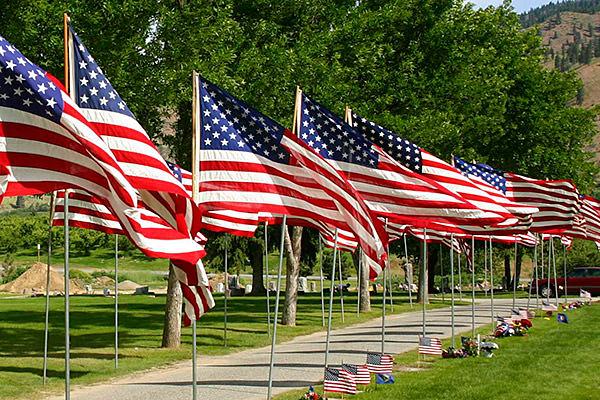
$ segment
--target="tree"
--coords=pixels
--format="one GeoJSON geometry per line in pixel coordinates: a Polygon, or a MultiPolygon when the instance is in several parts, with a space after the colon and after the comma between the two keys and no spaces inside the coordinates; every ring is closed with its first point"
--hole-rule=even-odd
{"type": "Polygon", "coordinates": [[[301,251],[302,241],[302,234],[303,228],[299,226],[294,226],[292,237],[289,236],[289,229],[285,231],[284,243],[286,255],[286,286],[285,299],[282,317],[282,324],[289,326],[296,326],[298,290],[298,281],[300,270],[301,251]]]}

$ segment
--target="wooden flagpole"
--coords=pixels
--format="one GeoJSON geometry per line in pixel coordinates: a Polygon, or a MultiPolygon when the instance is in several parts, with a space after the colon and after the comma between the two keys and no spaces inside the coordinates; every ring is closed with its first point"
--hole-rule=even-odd
{"type": "MultiPolygon", "coordinates": [[[[64,277],[65,299],[65,400],[70,400],[70,318],[69,269],[69,190],[66,188],[64,199],[64,277]]],[[[71,84],[69,63],[72,60],[70,51],[71,49],[70,43],[69,24],[70,20],[68,14],[64,13],[63,16],[64,42],[64,73],[65,89],[72,99],[74,95],[71,89],[71,84]]]]}

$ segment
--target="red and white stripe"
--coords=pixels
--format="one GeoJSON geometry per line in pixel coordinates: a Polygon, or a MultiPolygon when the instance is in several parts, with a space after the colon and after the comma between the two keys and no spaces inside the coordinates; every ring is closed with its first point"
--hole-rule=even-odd
{"type": "Polygon", "coordinates": [[[367,367],[363,366],[348,364],[343,364],[342,369],[353,375],[354,378],[357,385],[369,385],[371,381],[370,373],[367,367]]]}
{"type": "Polygon", "coordinates": [[[342,369],[326,368],[325,367],[324,390],[326,392],[332,392],[350,394],[357,394],[357,384],[353,375],[346,371],[342,369]]]}

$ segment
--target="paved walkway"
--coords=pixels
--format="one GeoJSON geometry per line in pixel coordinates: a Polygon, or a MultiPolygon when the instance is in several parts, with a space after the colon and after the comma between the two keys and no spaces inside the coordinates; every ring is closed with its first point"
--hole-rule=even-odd
{"type": "MultiPolygon", "coordinates": [[[[198,391],[200,399],[265,399],[267,391],[270,346],[218,357],[198,356],[198,391]]],[[[107,383],[72,389],[71,400],[103,400],[107,399],[134,400],[191,399],[191,360],[166,368],[136,374],[107,383]]],[[[311,335],[299,337],[291,341],[278,345],[276,349],[273,393],[278,394],[292,389],[305,388],[322,380],[326,332],[320,332],[311,335]]],[[[364,323],[333,331],[330,346],[330,364],[336,366],[344,362],[364,365],[367,351],[381,351],[381,318],[364,323]]],[[[386,320],[386,353],[396,354],[415,349],[418,343],[418,337],[422,332],[422,311],[388,316],[386,320]]],[[[451,313],[449,308],[427,311],[427,334],[439,338],[449,337],[451,333],[451,313]]],[[[471,305],[456,307],[455,333],[471,331],[471,305]]],[[[491,322],[490,302],[482,299],[476,304],[475,321],[477,326],[491,322]]],[[[510,312],[512,299],[495,299],[496,314],[504,315],[510,312]]],[[[517,304],[525,307],[526,299],[520,299],[517,304]]],[[[57,400],[64,397],[52,397],[51,400],[57,400]]]]}

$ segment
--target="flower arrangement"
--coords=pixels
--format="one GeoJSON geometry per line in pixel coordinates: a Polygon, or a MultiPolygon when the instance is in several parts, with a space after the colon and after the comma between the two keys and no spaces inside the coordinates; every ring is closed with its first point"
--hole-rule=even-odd
{"type": "Polygon", "coordinates": [[[472,338],[468,337],[461,337],[461,341],[463,346],[463,350],[467,356],[477,356],[479,350],[477,344],[472,338]]]}
{"type": "Polygon", "coordinates": [[[321,400],[323,399],[320,395],[315,392],[313,386],[310,386],[309,389],[299,400],[321,400]]]}
{"type": "Polygon", "coordinates": [[[498,349],[498,345],[489,339],[488,338],[484,338],[482,342],[480,344],[481,356],[489,358],[493,356],[493,351],[497,349],[498,349]]]}
{"type": "Polygon", "coordinates": [[[468,356],[464,350],[460,348],[458,349],[453,348],[455,347],[450,346],[450,347],[442,352],[442,358],[465,358],[468,356]]]}

